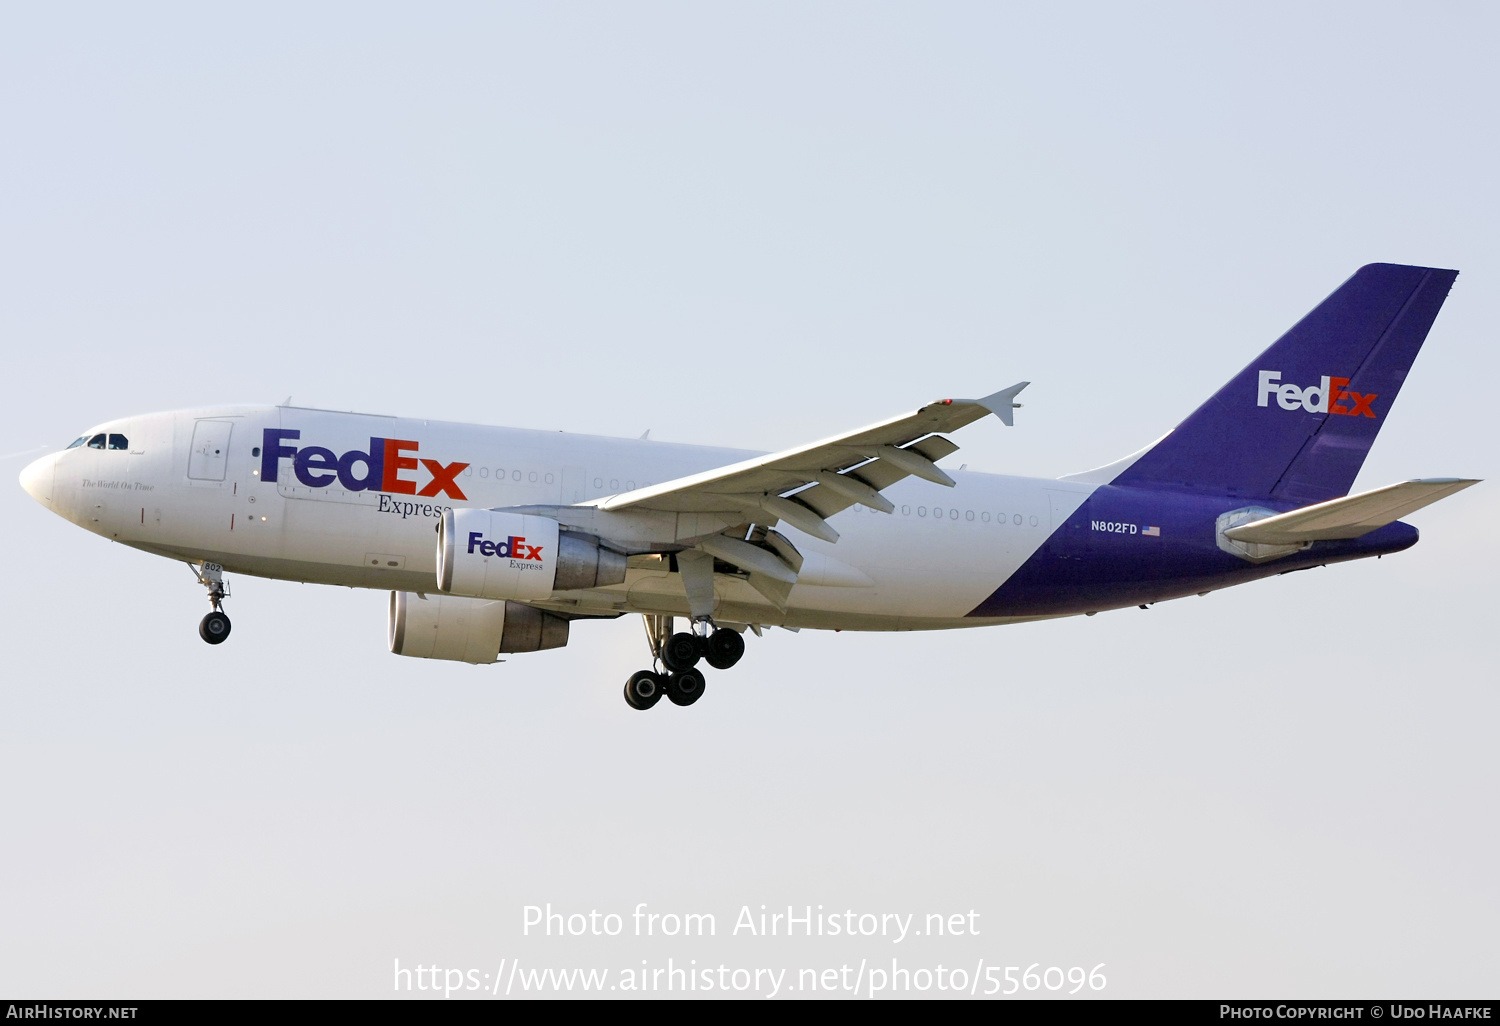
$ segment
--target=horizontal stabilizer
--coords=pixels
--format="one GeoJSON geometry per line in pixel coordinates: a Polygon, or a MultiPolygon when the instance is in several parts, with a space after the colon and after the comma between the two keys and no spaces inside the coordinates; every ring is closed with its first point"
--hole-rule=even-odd
{"type": "Polygon", "coordinates": [[[1224,532],[1225,536],[1236,541],[1278,545],[1359,537],[1478,482],[1477,480],[1445,478],[1410,480],[1354,495],[1334,499],[1232,528],[1224,532]]]}

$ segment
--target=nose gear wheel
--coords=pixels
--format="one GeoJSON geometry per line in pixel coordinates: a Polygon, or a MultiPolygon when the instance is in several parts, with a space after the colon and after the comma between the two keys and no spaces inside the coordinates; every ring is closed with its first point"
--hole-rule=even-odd
{"type": "Polygon", "coordinates": [[[199,636],[206,642],[213,645],[221,644],[230,635],[231,623],[228,617],[223,612],[215,610],[206,615],[199,624],[199,636]]]}

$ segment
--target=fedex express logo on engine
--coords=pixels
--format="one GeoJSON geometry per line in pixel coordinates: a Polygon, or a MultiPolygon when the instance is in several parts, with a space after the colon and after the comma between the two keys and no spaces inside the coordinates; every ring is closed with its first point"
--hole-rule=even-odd
{"type": "Polygon", "coordinates": [[[486,540],[482,532],[469,532],[467,552],[473,555],[476,551],[483,556],[492,556],[507,557],[514,560],[542,562],[541,552],[543,546],[529,544],[524,536],[509,536],[504,542],[493,542],[486,540]]]}
{"type": "Polygon", "coordinates": [[[1361,393],[1345,390],[1349,378],[1322,376],[1320,384],[1303,387],[1280,381],[1281,372],[1261,370],[1259,374],[1258,406],[1267,407],[1270,396],[1274,394],[1280,407],[1287,410],[1303,409],[1308,412],[1351,416],[1362,415],[1374,420],[1377,416],[1371,405],[1378,396],[1373,393],[1361,393]]]}
{"type": "Polygon", "coordinates": [[[280,458],[291,458],[293,472],[299,483],[312,488],[327,487],[336,481],[348,491],[370,491],[433,497],[442,494],[458,500],[467,500],[454,478],[470,465],[463,462],[444,464],[439,461],[407,455],[419,449],[417,441],[371,437],[368,451],[354,450],[339,454],[320,446],[300,447],[283,443],[300,438],[300,430],[266,428],[263,435],[261,480],[277,483],[280,458]],[[403,476],[406,472],[418,470],[419,464],[431,476],[419,492],[416,481],[403,476]]]}

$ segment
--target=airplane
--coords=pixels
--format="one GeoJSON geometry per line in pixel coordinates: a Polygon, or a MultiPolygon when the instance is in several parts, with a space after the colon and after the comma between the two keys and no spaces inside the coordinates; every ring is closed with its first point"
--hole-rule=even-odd
{"type": "Polygon", "coordinates": [[[1041,480],[940,468],[959,447],[947,436],[992,414],[1011,427],[1025,381],[978,399],[944,399],[860,429],[774,453],[339,412],[291,406],[222,406],[128,417],[99,425],[23,470],[20,484],[41,504],[88,532],[189,565],[212,605],[198,632],[215,646],[230,636],[225,573],[389,591],[388,644],[395,655],[481,664],[567,645],[573,623],[638,613],[643,618],[652,665],[629,676],[623,692],[632,709],[696,703],[707,685],[700,663],[727,671],[764,628],[900,631],[989,626],[1153,604],[1317,566],[1401,551],[1417,543],[1418,531],[1398,518],[1478,482],[1453,478],[1409,480],[1350,496],[1350,488],[1458,273],[1454,270],[1372,263],[1356,273],[1167,435],[1125,458],[1088,472],[1041,480]]]}

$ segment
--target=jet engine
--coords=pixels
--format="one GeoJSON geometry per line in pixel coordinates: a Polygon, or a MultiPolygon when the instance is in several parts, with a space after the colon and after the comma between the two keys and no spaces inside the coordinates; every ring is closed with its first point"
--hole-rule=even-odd
{"type": "Polygon", "coordinates": [[[474,598],[530,600],[545,598],[555,591],[593,588],[624,582],[626,574],[626,556],[607,547],[595,536],[561,529],[557,521],[545,517],[482,509],[445,510],[439,525],[437,549],[437,587],[443,593],[474,598]]]}
{"type": "Polygon", "coordinates": [[[538,651],[563,647],[568,642],[569,620],[517,602],[484,600],[446,595],[392,592],[388,624],[389,650],[398,655],[482,664],[496,662],[500,654],[538,651]]]}

